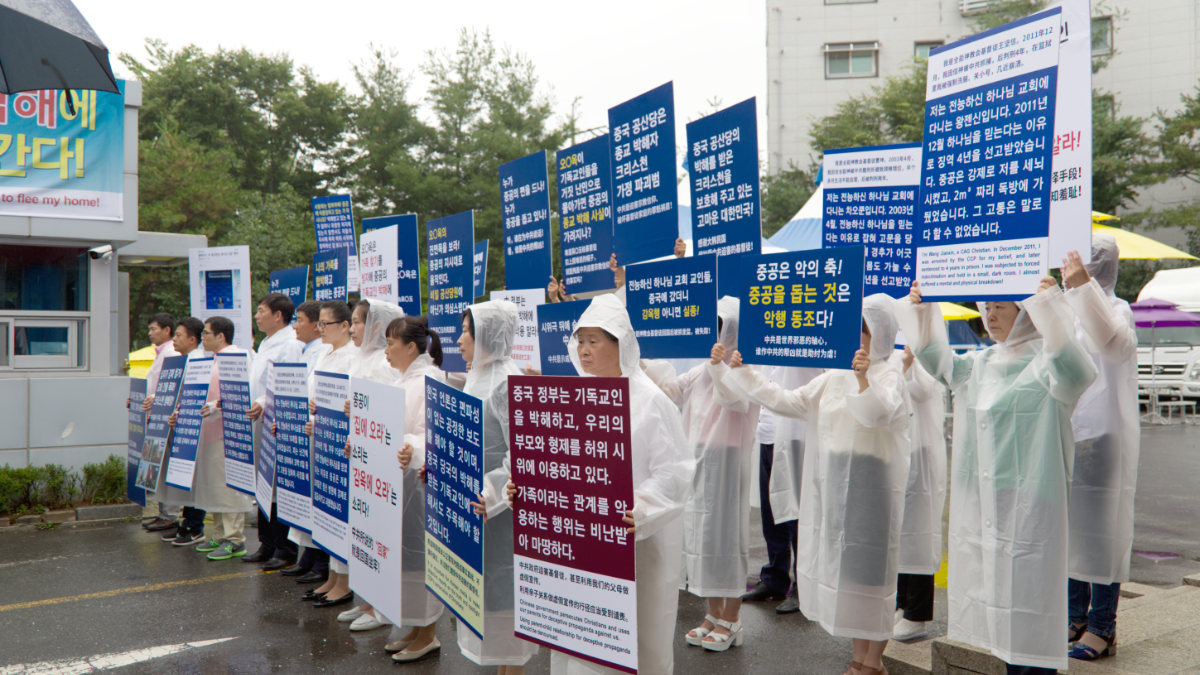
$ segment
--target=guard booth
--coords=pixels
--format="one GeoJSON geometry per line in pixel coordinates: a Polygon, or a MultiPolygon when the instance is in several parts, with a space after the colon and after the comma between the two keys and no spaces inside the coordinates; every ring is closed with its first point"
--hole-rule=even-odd
{"type": "Polygon", "coordinates": [[[0,97],[0,451],[0,463],[16,467],[54,463],[75,467],[125,453],[127,436],[125,357],[128,351],[128,275],[119,272],[118,264],[186,264],[188,247],[206,246],[205,236],[155,234],[138,236],[138,114],[142,92],[140,82],[123,82],[123,95],[81,90],[25,92],[0,97]]]}

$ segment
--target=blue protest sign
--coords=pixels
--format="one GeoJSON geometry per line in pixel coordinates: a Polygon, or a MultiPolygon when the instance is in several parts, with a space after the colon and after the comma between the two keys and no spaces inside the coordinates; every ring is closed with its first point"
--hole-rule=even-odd
{"type": "Polygon", "coordinates": [[[303,363],[276,363],[270,368],[274,379],[271,388],[274,398],[276,464],[275,477],[277,512],[280,521],[308,533],[313,533],[310,438],[304,428],[308,418],[308,404],[307,365],[303,363]]]}
{"type": "Polygon", "coordinates": [[[358,256],[357,243],[354,227],[351,199],[349,195],[330,195],[321,197],[315,197],[311,200],[318,253],[324,252],[345,247],[349,249],[348,254],[348,292],[358,292],[358,279],[357,260],[358,256]]]}
{"type": "Polygon", "coordinates": [[[559,220],[560,226],[560,248],[562,259],[562,282],[568,294],[612,289],[613,277],[608,265],[613,248],[612,238],[611,171],[612,159],[609,146],[609,135],[605,134],[556,153],[559,220]]]}
{"type": "Polygon", "coordinates": [[[673,82],[668,83],[609,109],[608,115],[611,143],[613,182],[613,248],[621,265],[627,265],[672,254],[678,233],[673,82]]]}
{"type": "Polygon", "coordinates": [[[483,478],[483,434],[481,401],[447,385],[426,377],[426,586],[471,630],[482,637],[483,623],[483,557],[482,520],[469,505],[481,491],[483,478]]]}
{"type": "Polygon", "coordinates": [[[206,403],[214,357],[188,358],[180,393],[177,417],[172,437],[166,479],[168,485],[184,490],[190,491],[193,483],[200,433],[203,421],[201,409],[206,403]]]}
{"type": "Polygon", "coordinates": [[[1051,192],[1061,8],[1056,7],[939,48],[929,54],[918,229],[917,277],[927,300],[1019,300],[1035,292],[1048,267],[1051,192]]]}
{"type": "Polygon", "coordinates": [[[364,218],[362,222],[362,234],[393,225],[397,225],[397,251],[398,265],[397,288],[398,304],[404,311],[406,315],[415,316],[422,314],[421,297],[418,222],[416,213],[369,218],[364,218]]]}
{"type": "Polygon", "coordinates": [[[151,409],[147,415],[145,425],[145,433],[137,476],[137,486],[148,492],[156,492],[164,476],[160,476],[167,454],[168,442],[172,431],[168,424],[168,418],[174,411],[179,397],[188,358],[185,354],[164,358],[155,390],[151,409]]]}
{"type": "Polygon", "coordinates": [[[313,254],[313,280],[314,300],[321,302],[332,300],[346,300],[348,296],[348,257],[350,248],[340,248],[335,250],[317,253],[313,254]]]}
{"type": "Polygon", "coordinates": [[[626,267],[626,305],[643,358],[707,358],[717,338],[717,257],[712,255],[668,259],[664,261],[643,263],[626,267]]]}
{"type": "Polygon", "coordinates": [[[345,452],[349,429],[349,417],[344,411],[344,404],[350,397],[349,376],[345,373],[314,371],[316,412],[313,427],[313,459],[312,472],[313,540],[318,546],[339,560],[346,563],[349,548],[348,529],[349,505],[349,460],[345,452]]]}
{"type": "Polygon", "coordinates": [[[274,430],[276,418],[275,405],[275,380],[274,363],[267,366],[267,381],[263,404],[263,411],[260,419],[258,452],[255,457],[255,500],[261,513],[269,519],[271,518],[271,506],[275,499],[274,489],[277,460],[277,444],[274,430]]]}
{"type": "Polygon", "coordinates": [[[486,293],[486,282],[489,240],[486,239],[475,243],[473,261],[473,275],[474,281],[473,285],[474,291],[473,299],[483,297],[486,293]]]}
{"type": "Polygon", "coordinates": [[[867,250],[864,295],[883,293],[896,298],[908,295],[915,275],[915,256],[914,227],[921,159],[921,143],[826,150],[823,163],[824,183],[822,248],[862,244],[867,250]]]}
{"type": "Polygon", "coordinates": [[[473,255],[474,251],[474,224],[472,211],[468,211],[427,222],[429,327],[439,333],[443,349],[443,369],[448,372],[465,372],[466,366],[456,342],[461,332],[462,314],[473,301],[474,281],[473,255]]]}
{"type": "MultiPolygon", "coordinates": [[[[756,100],[752,98],[687,124],[687,162],[691,195],[694,253],[698,256],[711,253],[721,257],[761,253],[761,225],[756,106],[756,100]]],[[[734,281],[733,274],[720,281],[722,296],[728,292],[734,281]]]]}
{"type": "Polygon", "coordinates": [[[591,300],[579,300],[570,302],[548,303],[537,306],[537,316],[541,366],[541,375],[561,375],[574,376],[578,374],[569,356],[568,345],[571,336],[579,319],[590,304],[591,300]]]}
{"type": "Polygon", "coordinates": [[[270,272],[269,278],[269,292],[283,294],[289,297],[296,308],[307,299],[309,267],[305,265],[270,272]]]}
{"type": "Polygon", "coordinates": [[[498,169],[503,223],[505,284],[507,290],[543,288],[552,272],[548,177],[545,150],[502,164],[498,169]]]}
{"type": "Polygon", "coordinates": [[[743,258],[739,266],[740,310],[738,340],[739,348],[745,363],[805,367],[849,369],[855,352],[861,347],[861,319],[863,278],[866,252],[862,246],[782,253],[743,258]]]}
{"type": "Polygon", "coordinates": [[[246,414],[251,405],[249,374],[250,365],[248,352],[226,352],[215,354],[215,365],[217,372],[221,406],[221,418],[225,455],[226,486],[250,495],[255,495],[255,478],[253,424],[246,414]]]}
{"type": "Polygon", "coordinates": [[[145,435],[146,412],[142,411],[142,405],[146,397],[147,389],[147,379],[131,377],[128,408],[128,432],[126,474],[127,482],[127,498],[131,501],[146,506],[145,490],[137,484],[138,470],[141,463],[142,451],[145,435]]]}

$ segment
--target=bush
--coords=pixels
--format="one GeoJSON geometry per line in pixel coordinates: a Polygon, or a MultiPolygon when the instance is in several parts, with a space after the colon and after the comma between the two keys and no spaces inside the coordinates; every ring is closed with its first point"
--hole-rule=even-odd
{"type": "Polygon", "coordinates": [[[87,464],[82,467],[83,477],[83,496],[85,500],[95,504],[107,504],[120,503],[126,501],[127,490],[126,479],[126,463],[124,458],[111,454],[105,462],[98,464],[87,464]]]}
{"type": "Polygon", "coordinates": [[[58,509],[67,508],[73,505],[80,495],[80,478],[62,465],[49,464],[42,467],[41,485],[41,503],[49,509],[58,509]]]}

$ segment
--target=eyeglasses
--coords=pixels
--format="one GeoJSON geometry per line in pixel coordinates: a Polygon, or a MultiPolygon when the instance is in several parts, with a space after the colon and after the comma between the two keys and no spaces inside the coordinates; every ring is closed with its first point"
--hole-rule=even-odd
{"type": "Polygon", "coordinates": [[[324,328],[327,326],[340,324],[343,323],[348,323],[345,321],[331,321],[327,322],[320,319],[317,323],[318,327],[324,328]]]}

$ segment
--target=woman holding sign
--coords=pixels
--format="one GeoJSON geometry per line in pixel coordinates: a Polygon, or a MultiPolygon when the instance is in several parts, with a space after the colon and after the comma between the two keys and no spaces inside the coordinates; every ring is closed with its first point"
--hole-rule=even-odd
{"type": "Polygon", "coordinates": [[[1063,629],[1067,622],[1068,487],[1072,446],[1071,414],[1081,396],[1096,377],[1096,367],[1075,333],[1069,304],[1052,278],[1045,277],[1037,294],[1021,302],[981,302],[987,328],[996,345],[959,357],[949,349],[945,324],[936,303],[924,303],[915,281],[909,297],[916,310],[905,312],[905,331],[921,364],[955,393],[949,536],[949,638],[987,649],[1008,664],[1009,672],[1053,672],[1068,665],[1063,629]]]}
{"type": "MultiPolygon", "coordinates": [[[[707,600],[708,611],[704,622],[686,633],[686,643],[713,651],[724,651],[743,642],[740,610],[749,568],[749,499],[753,443],[759,412],[758,405],[716,386],[703,362],[678,377],[668,361],[648,361],[645,372],[671,400],[682,407],[683,423],[696,464],[689,498],[683,512],[683,587],[693,594],[707,600]]],[[[737,349],[739,299],[725,296],[718,301],[719,341],[730,355],[737,349]]]]}
{"type": "MultiPolygon", "coordinates": [[[[581,317],[569,342],[569,353],[577,371],[588,376],[629,378],[631,455],[634,488],[633,509],[624,512],[622,520],[635,537],[637,612],[637,668],[639,675],[668,675],[673,672],[673,647],[678,601],[683,533],[682,518],[695,465],[687,452],[687,440],[678,408],[639,367],[640,351],[628,314],[616,295],[603,295],[595,298],[581,317]]],[[[555,650],[551,656],[551,672],[556,675],[595,675],[620,672],[555,650]]],[[[509,500],[517,499],[517,487],[508,483],[509,500]]]]}
{"type": "Polygon", "coordinates": [[[882,653],[893,631],[900,531],[910,450],[909,436],[911,411],[899,362],[892,358],[897,329],[891,298],[878,293],[863,300],[862,343],[851,364],[852,371],[830,370],[796,390],[784,390],[755,369],[743,367],[740,353],[735,352],[728,367],[723,361],[725,346],[715,345],[708,369],[714,380],[777,414],[808,419],[798,523],[796,584],[799,608],[834,636],[853,638],[854,654],[847,673],[864,675],[883,674],[882,653]]]}
{"type": "Polygon", "coordinates": [[[441,339],[436,331],[430,330],[426,316],[393,319],[386,329],[386,354],[389,365],[402,374],[393,384],[405,390],[404,444],[396,455],[403,472],[403,522],[401,596],[402,615],[394,618],[398,626],[412,626],[407,635],[395,636],[384,648],[396,653],[392,657],[395,662],[411,662],[439,649],[441,645],[435,634],[435,626],[443,611],[443,605],[425,586],[425,484],[417,475],[425,463],[425,388],[426,376],[443,382],[441,339]]]}
{"type": "Polygon", "coordinates": [[[519,675],[528,661],[537,651],[537,645],[515,637],[513,515],[506,502],[504,490],[510,475],[510,461],[508,449],[508,375],[521,374],[511,357],[519,316],[517,306],[510,302],[499,300],[473,304],[463,314],[462,332],[457,343],[469,368],[463,392],[481,400],[483,415],[483,456],[484,486],[478,502],[471,503],[476,513],[483,516],[484,559],[483,563],[484,585],[483,640],[462,623],[458,622],[458,644],[464,656],[481,666],[498,666],[500,675],[519,675]]]}

